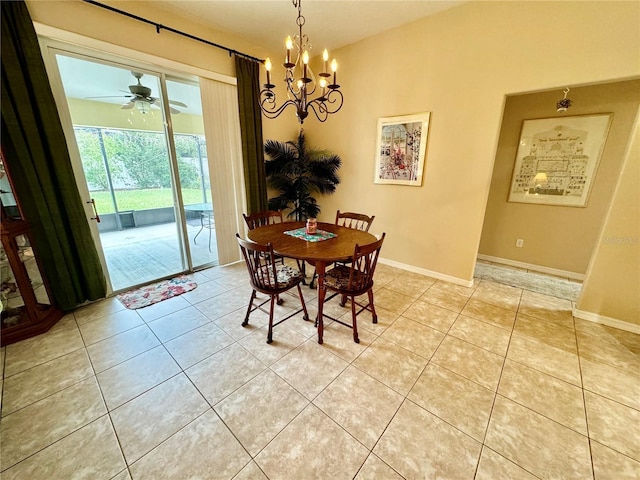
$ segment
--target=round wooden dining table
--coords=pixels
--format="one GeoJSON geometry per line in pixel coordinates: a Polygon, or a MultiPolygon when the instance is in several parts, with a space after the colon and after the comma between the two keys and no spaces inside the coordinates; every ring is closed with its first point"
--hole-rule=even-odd
{"type": "Polygon", "coordinates": [[[352,258],[356,244],[361,245],[367,245],[377,241],[376,237],[368,232],[327,223],[318,223],[318,230],[336,234],[335,237],[318,241],[310,241],[284,233],[305,227],[305,222],[284,222],[256,228],[248,232],[248,239],[261,244],[271,243],[276,254],[286,257],[315,264],[317,274],[318,304],[318,343],[323,344],[323,305],[326,294],[326,289],[324,281],[326,266],[337,261],[345,261],[352,258]]]}

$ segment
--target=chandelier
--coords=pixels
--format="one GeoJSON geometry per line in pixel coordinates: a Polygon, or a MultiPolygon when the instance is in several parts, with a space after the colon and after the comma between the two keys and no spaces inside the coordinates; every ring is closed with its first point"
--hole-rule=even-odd
{"type": "Polygon", "coordinates": [[[284,64],[285,70],[285,82],[288,99],[278,107],[276,100],[275,85],[271,83],[271,71],[272,65],[269,58],[265,59],[266,81],[260,93],[260,107],[266,117],[272,119],[277,117],[290,105],[295,106],[297,119],[302,124],[311,110],[320,122],[326,122],[328,115],[338,112],[343,104],[343,97],[336,80],[337,63],[334,58],[330,64],[331,72],[329,74],[329,55],[326,48],[323,53],[324,67],[317,80],[309,65],[309,53],[312,47],[307,35],[302,33],[305,20],[301,13],[301,0],[291,0],[298,11],[297,24],[299,28],[299,33],[286,39],[286,55],[284,64]],[[318,92],[316,99],[311,97],[318,92]]]}

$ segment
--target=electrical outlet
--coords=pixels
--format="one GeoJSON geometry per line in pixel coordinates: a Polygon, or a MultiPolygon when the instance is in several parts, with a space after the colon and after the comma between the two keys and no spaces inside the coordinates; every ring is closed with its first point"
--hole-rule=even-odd
{"type": "Polygon", "coordinates": [[[517,239],[516,242],[516,247],[521,248],[523,247],[524,241],[523,239],[517,239]]]}

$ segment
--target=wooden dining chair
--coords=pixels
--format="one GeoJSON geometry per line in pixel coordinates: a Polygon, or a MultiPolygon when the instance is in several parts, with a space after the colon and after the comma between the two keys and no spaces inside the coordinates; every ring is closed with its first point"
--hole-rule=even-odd
{"type": "Polygon", "coordinates": [[[239,234],[235,234],[248,270],[252,292],[246,315],[242,324],[243,328],[248,324],[251,313],[259,309],[264,311],[261,307],[270,301],[267,343],[272,343],[273,337],[273,327],[304,311],[303,320],[308,321],[309,317],[300,285],[304,277],[300,271],[293,267],[282,264],[276,264],[273,248],[271,244],[264,245],[242,239],[239,234]],[[273,322],[275,303],[283,303],[280,294],[287,292],[297,286],[301,308],[294,311],[274,324],[273,322]],[[258,292],[270,297],[254,306],[258,292]]]}
{"type": "Polygon", "coordinates": [[[336,219],[335,224],[338,225],[356,229],[368,232],[371,225],[375,217],[376,216],[369,216],[362,214],[350,212],[341,212],[338,210],[336,215],[336,219]]]}
{"type": "MultiPolygon", "coordinates": [[[[248,215],[243,213],[243,217],[248,228],[250,230],[260,227],[283,222],[283,216],[281,211],[268,210],[254,213],[248,215]]],[[[306,285],[304,264],[297,260],[296,263],[303,276],[302,284],[306,285]]],[[[275,258],[283,264],[285,263],[284,259],[285,258],[275,253],[275,258]]]]}
{"type": "Polygon", "coordinates": [[[328,291],[334,292],[324,300],[324,304],[336,296],[341,295],[340,305],[344,307],[348,298],[351,302],[352,324],[349,325],[327,314],[322,316],[352,328],[354,341],[359,344],[357,325],[357,316],[365,310],[371,311],[373,323],[377,323],[377,315],[375,310],[373,289],[374,281],[374,275],[380,251],[385,237],[384,232],[380,239],[374,243],[362,246],[356,244],[352,259],[350,264],[337,264],[325,274],[324,285],[328,291]],[[355,298],[366,293],[368,297],[366,303],[361,303],[355,298]]]}
{"type": "Polygon", "coordinates": [[[263,211],[250,214],[243,214],[243,217],[247,226],[250,230],[263,226],[269,225],[275,223],[282,223],[283,219],[282,212],[278,211],[269,210],[267,211],[263,211]]]}
{"type": "MultiPolygon", "coordinates": [[[[335,225],[342,226],[368,232],[371,225],[375,217],[376,216],[369,216],[364,214],[349,212],[341,212],[339,209],[336,214],[335,225]]],[[[314,270],[311,281],[308,288],[315,289],[315,282],[317,278],[317,272],[314,270]]]]}
{"type": "MultiPolygon", "coordinates": [[[[260,227],[283,222],[282,211],[275,211],[269,210],[254,213],[252,214],[243,214],[243,217],[248,228],[250,230],[260,227]]],[[[275,259],[284,265],[284,257],[275,254],[275,259]]]]}

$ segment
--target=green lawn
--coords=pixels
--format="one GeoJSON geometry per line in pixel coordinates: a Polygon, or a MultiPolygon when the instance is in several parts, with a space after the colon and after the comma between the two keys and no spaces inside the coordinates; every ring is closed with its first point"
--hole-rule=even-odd
{"type": "MultiPolygon", "coordinates": [[[[121,190],[114,191],[119,211],[142,210],[156,208],[169,207],[173,206],[173,199],[171,189],[165,188],[157,189],[121,190]]],[[[115,213],[110,193],[105,191],[95,191],[90,193],[96,203],[96,207],[99,214],[115,213]]],[[[198,189],[182,189],[183,200],[185,205],[203,202],[202,194],[202,190],[198,189]]],[[[207,191],[208,200],[211,198],[210,191],[207,191]]]]}

